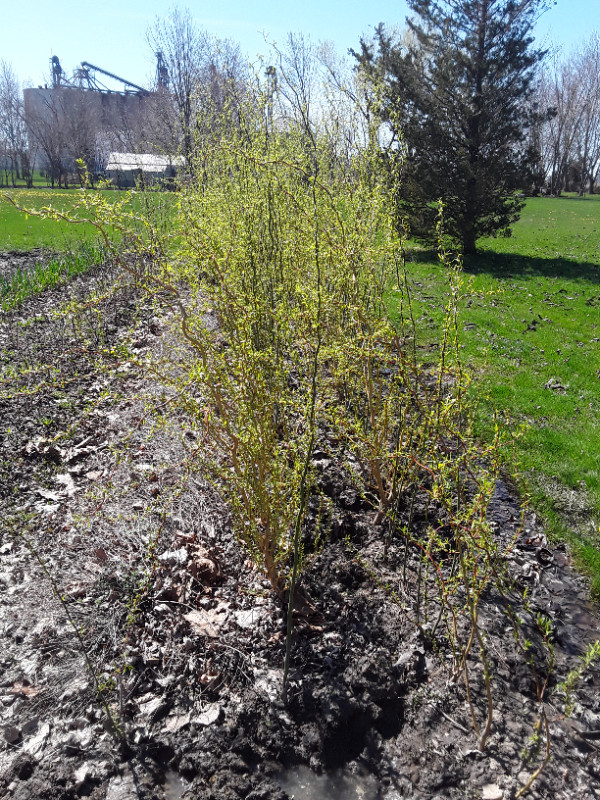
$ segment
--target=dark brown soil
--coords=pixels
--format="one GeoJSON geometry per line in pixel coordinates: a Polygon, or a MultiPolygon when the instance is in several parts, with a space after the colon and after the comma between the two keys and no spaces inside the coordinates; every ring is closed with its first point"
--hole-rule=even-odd
{"type": "MultiPolygon", "coordinates": [[[[152,361],[174,369],[179,356],[169,335],[169,319],[132,287],[123,287],[99,303],[56,316],[67,300],[107,292],[115,277],[106,268],[49,294],[0,319],[0,425],[2,456],[0,467],[0,796],[9,800],[89,798],[95,800],[188,798],[266,800],[296,798],[513,798],[544,759],[544,736],[534,737],[539,705],[534,674],[517,648],[506,610],[510,601],[530,641],[539,685],[550,674],[544,702],[550,730],[552,758],[526,795],[534,798],[600,798],[600,703],[598,675],[592,670],[580,685],[572,717],[565,717],[562,698],[555,689],[598,633],[598,616],[587,599],[585,582],[570,569],[566,552],[549,548],[538,520],[529,513],[522,527],[519,500],[509,483],[498,482],[488,514],[502,547],[517,538],[506,558],[514,584],[502,594],[490,589],[481,604],[481,621],[491,662],[495,722],[485,752],[479,753],[462,678],[453,679],[449,646],[432,632],[437,615],[434,600],[415,609],[421,554],[396,535],[384,549],[386,537],[328,450],[314,453],[320,484],[333,503],[327,542],[311,553],[311,526],[305,530],[309,556],[301,587],[315,608],[298,612],[287,703],[282,702],[284,610],[231,532],[227,513],[197,466],[202,424],[177,411],[171,393],[145,365],[152,361]],[[555,664],[553,672],[534,621],[539,612],[551,619],[555,664]],[[518,587],[529,587],[529,606],[525,608],[518,587]],[[110,706],[111,723],[99,697],[110,706]]],[[[486,709],[482,670],[474,656],[469,669],[472,700],[480,724],[486,709]]]]}

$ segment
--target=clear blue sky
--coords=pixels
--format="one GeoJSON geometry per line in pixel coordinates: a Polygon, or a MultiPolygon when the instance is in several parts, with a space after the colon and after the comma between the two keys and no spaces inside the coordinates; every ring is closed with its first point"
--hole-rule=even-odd
{"type": "MultiPolygon", "coordinates": [[[[156,0],[42,0],[0,0],[3,33],[0,37],[0,60],[8,61],[23,83],[35,85],[49,80],[49,59],[56,54],[69,75],[83,59],[137,83],[149,86],[154,76],[154,57],[146,41],[146,32],[157,15],[166,17],[173,3],[156,0]]],[[[340,53],[345,53],[349,47],[357,47],[361,34],[369,34],[378,22],[403,25],[407,10],[404,0],[281,0],[277,2],[262,0],[192,0],[178,3],[181,8],[188,7],[198,24],[216,35],[237,40],[252,61],[265,48],[262,32],[282,44],[288,31],[303,32],[315,41],[332,40],[340,53]]],[[[559,0],[539,24],[538,32],[543,41],[547,38],[568,50],[595,30],[600,31],[600,0],[559,0]]]]}

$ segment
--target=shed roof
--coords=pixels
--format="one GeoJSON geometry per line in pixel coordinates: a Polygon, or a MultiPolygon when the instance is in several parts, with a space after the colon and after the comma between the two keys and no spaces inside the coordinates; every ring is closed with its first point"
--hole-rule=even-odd
{"type": "Polygon", "coordinates": [[[110,152],[108,162],[106,169],[110,171],[138,171],[156,173],[163,172],[171,167],[181,167],[185,165],[185,160],[183,156],[167,156],[151,154],[145,154],[110,152]]]}

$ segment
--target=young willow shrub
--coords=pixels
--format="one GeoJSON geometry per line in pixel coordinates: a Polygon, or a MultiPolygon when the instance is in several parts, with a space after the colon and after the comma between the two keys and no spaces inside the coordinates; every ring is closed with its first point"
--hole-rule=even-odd
{"type": "MultiPolygon", "coordinates": [[[[333,442],[338,455],[348,454],[374,510],[374,523],[385,523],[389,538],[401,532],[406,542],[403,579],[410,549],[419,555],[416,595],[407,607],[424,633],[447,639],[456,677],[463,677],[473,725],[483,751],[493,724],[492,659],[479,614],[482,598],[493,590],[503,595],[504,570],[487,521],[487,508],[497,475],[499,442],[484,453],[474,446],[465,427],[465,383],[459,360],[457,305],[461,290],[460,262],[447,247],[440,215],[439,257],[448,268],[449,288],[437,367],[419,368],[408,280],[403,272],[403,239],[393,223],[393,185],[375,134],[367,135],[340,158],[335,139],[301,111],[275,125],[269,96],[266,102],[241,104],[213,125],[213,134],[196,144],[191,184],[163,209],[154,196],[132,196],[110,203],[100,193],[85,193],[70,221],[94,224],[125,273],[174,311],[172,332],[183,339],[179,363],[148,365],[175,388],[172,398],[206,430],[202,445],[197,449],[231,511],[235,530],[289,612],[283,690],[289,668],[295,588],[303,562],[302,535],[311,494],[318,490],[311,463],[318,437],[333,442]],[[483,672],[484,711],[480,713],[472,689],[473,661],[483,672]],[[412,525],[416,495],[427,494],[426,527],[412,525]],[[399,282],[395,294],[388,293],[393,275],[399,282]]],[[[542,706],[548,679],[538,682],[538,700],[542,706]]],[[[42,212],[59,219],[69,216],[49,208],[42,212]]],[[[548,730],[542,707],[538,729],[548,730]]],[[[527,651],[515,624],[517,645],[527,651]]]]}
{"type": "MultiPolygon", "coordinates": [[[[342,428],[337,402],[340,393],[358,392],[357,382],[370,386],[385,354],[373,356],[373,367],[351,362],[357,350],[377,351],[390,258],[398,243],[387,210],[387,199],[376,173],[378,153],[357,150],[344,174],[332,167],[332,143],[312,125],[287,126],[281,130],[266,129],[252,117],[225,138],[197,147],[195,171],[199,180],[180,198],[182,249],[170,282],[187,286],[185,331],[197,357],[189,372],[192,379],[201,381],[213,451],[212,465],[233,514],[235,528],[281,598],[290,590],[290,552],[294,550],[294,580],[299,564],[300,531],[313,483],[311,459],[319,427],[327,424],[342,428]]],[[[385,415],[386,409],[373,408],[372,416],[385,415]]],[[[378,464],[377,446],[370,465],[378,464]]]]}

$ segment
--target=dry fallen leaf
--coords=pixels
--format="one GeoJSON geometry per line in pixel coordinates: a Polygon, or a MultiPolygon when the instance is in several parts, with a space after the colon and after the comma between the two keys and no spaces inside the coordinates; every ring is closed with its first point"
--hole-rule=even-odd
{"type": "Polygon", "coordinates": [[[73,447],[66,450],[64,457],[64,461],[69,465],[77,463],[79,461],[84,459],[93,453],[94,453],[99,449],[96,447],[73,447]]]}
{"type": "Polygon", "coordinates": [[[184,715],[175,715],[170,717],[166,720],[165,725],[166,730],[172,733],[176,733],[181,729],[189,724],[190,720],[190,714],[188,713],[184,715]]]}
{"type": "Polygon", "coordinates": [[[211,671],[200,674],[198,679],[200,684],[204,687],[208,689],[213,690],[218,688],[222,680],[222,676],[221,672],[211,671]]]}
{"type": "Polygon", "coordinates": [[[52,440],[42,436],[35,439],[27,443],[23,449],[23,454],[29,457],[40,456],[54,462],[54,463],[59,464],[64,460],[64,451],[55,444],[52,440]]]}
{"type": "Polygon", "coordinates": [[[45,499],[54,501],[58,501],[62,499],[62,495],[60,493],[49,490],[43,489],[37,489],[36,491],[39,495],[45,499]]]}
{"type": "Polygon", "coordinates": [[[85,477],[89,479],[90,480],[95,481],[99,480],[102,476],[104,471],[100,470],[96,470],[94,471],[89,471],[85,473],[85,477]]]}
{"type": "Polygon", "coordinates": [[[19,682],[15,682],[11,689],[12,693],[23,696],[28,697],[34,697],[38,695],[43,689],[19,682]]]}
{"type": "Polygon", "coordinates": [[[222,578],[221,568],[217,556],[211,551],[201,546],[192,549],[192,560],[189,569],[190,573],[204,583],[209,585],[220,582],[222,578]]]}
{"type": "Polygon", "coordinates": [[[195,533],[188,533],[178,530],[175,533],[175,537],[183,540],[186,544],[193,543],[195,539],[195,533]]]}
{"type": "Polygon", "coordinates": [[[221,706],[216,704],[206,706],[203,712],[198,715],[194,720],[197,725],[208,726],[218,721],[222,713],[221,706]]]}
{"type": "Polygon", "coordinates": [[[69,496],[74,495],[78,490],[72,477],[68,472],[64,474],[60,474],[55,476],[55,481],[60,484],[64,486],[64,492],[69,496]]]}
{"type": "Polygon", "coordinates": [[[82,598],[86,596],[90,588],[89,584],[80,581],[78,582],[74,582],[68,585],[65,589],[65,596],[71,599],[77,599],[82,598]]]}
{"type": "Polygon", "coordinates": [[[225,613],[214,610],[193,610],[183,616],[188,621],[196,633],[212,638],[217,638],[219,635],[219,630],[225,621],[226,617],[225,613]]]}

